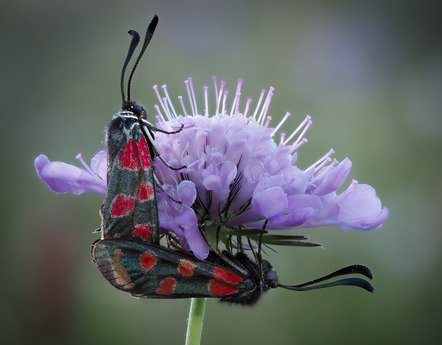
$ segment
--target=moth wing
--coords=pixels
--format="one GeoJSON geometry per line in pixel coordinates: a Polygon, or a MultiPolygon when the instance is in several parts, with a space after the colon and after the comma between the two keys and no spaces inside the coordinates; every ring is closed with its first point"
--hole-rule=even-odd
{"type": "Polygon", "coordinates": [[[158,243],[158,215],[155,190],[154,176],[150,148],[136,120],[123,118],[117,115],[111,122],[108,128],[107,142],[108,154],[108,189],[106,197],[101,208],[103,238],[124,238],[135,239],[152,243],[158,243]]]}
{"type": "Polygon", "coordinates": [[[95,263],[102,274],[113,286],[120,290],[125,291],[136,297],[163,298],[222,297],[236,294],[249,288],[253,283],[246,277],[229,268],[196,259],[185,254],[154,245],[131,240],[108,239],[96,242],[92,248],[92,255],[95,263]]]}

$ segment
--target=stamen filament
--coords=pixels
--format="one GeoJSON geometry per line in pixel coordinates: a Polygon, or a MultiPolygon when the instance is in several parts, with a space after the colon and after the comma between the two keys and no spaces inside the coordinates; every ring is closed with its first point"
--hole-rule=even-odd
{"type": "Polygon", "coordinates": [[[208,109],[208,86],[204,85],[206,86],[203,86],[204,93],[205,107],[205,116],[207,117],[209,116],[208,109]]]}
{"type": "Polygon", "coordinates": [[[184,98],[180,95],[179,97],[178,95],[178,98],[180,102],[185,118],[186,116],[187,118],[188,114],[185,107],[183,99],[184,98]]]}
{"type": "Polygon", "coordinates": [[[305,125],[305,128],[298,138],[297,141],[301,139],[305,133],[307,129],[311,126],[312,122],[311,123],[311,118],[308,114],[306,117],[301,123],[295,130],[286,140],[284,143],[284,145],[286,145],[305,125]]]}
{"type": "Polygon", "coordinates": [[[88,173],[89,172],[92,175],[96,175],[96,173],[87,165],[83,159],[81,154],[78,154],[76,157],[76,159],[78,159],[84,167],[88,173]]]}
{"type": "Polygon", "coordinates": [[[327,158],[334,153],[334,150],[332,149],[330,149],[325,155],[318,160],[305,170],[306,172],[312,169],[314,169],[315,173],[318,170],[317,167],[326,160],[330,158],[327,158]]]}
{"type": "Polygon", "coordinates": [[[255,109],[255,111],[252,118],[255,119],[256,119],[256,116],[258,112],[263,98],[265,93],[266,93],[266,90],[264,89],[262,89],[259,100],[258,101],[257,105],[255,109]]]}
{"type": "Polygon", "coordinates": [[[166,85],[162,85],[163,90],[165,94],[167,102],[168,103],[170,108],[172,111],[173,117],[176,118],[177,116],[177,114],[175,110],[172,102],[170,98],[167,90],[167,86],[166,85]]]}
{"type": "Polygon", "coordinates": [[[291,115],[289,112],[286,112],[286,113],[279,123],[275,128],[271,135],[273,136],[281,127],[291,115]]]}

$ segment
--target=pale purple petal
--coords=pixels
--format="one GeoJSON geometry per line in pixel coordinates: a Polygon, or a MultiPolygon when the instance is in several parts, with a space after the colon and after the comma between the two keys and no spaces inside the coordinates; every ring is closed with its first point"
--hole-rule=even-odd
{"type": "Polygon", "coordinates": [[[314,195],[294,195],[288,197],[288,205],[289,205],[285,211],[269,219],[267,229],[286,229],[295,227],[303,224],[318,215],[323,207],[320,198],[314,195]]]}
{"type": "Polygon", "coordinates": [[[282,213],[286,209],[288,205],[288,201],[286,193],[279,187],[273,187],[254,194],[251,205],[255,212],[261,215],[265,218],[270,218],[278,214],[282,213]]]}
{"type": "Polygon", "coordinates": [[[91,175],[88,171],[59,161],[51,162],[46,155],[39,155],[35,160],[35,168],[39,177],[49,188],[58,193],[65,193],[82,194],[83,192],[90,191],[98,194],[105,195],[107,190],[106,181],[95,175],[91,175]]]}
{"type": "Polygon", "coordinates": [[[339,211],[337,217],[339,221],[339,225],[345,228],[354,228],[362,230],[372,229],[380,226],[388,217],[388,212],[387,208],[383,207],[380,200],[377,195],[375,189],[369,185],[353,183],[347,190],[337,197],[337,204],[339,207],[339,211]]]}
{"type": "Polygon", "coordinates": [[[100,151],[92,158],[91,163],[91,168],[94,173],[99,176],[106,182],[107,176],[107,152],[103,150],[101,151],[100,151]]]}
{"type": "Polygon", "coordinates": [[[316,179],[312,182],[318,186],[313,192],[313,194],[318,195],[324,195],[335,191],[343,184],[347,177],[351,169],[352,165],[351,161],[347,158],[346,158],[336,166],[326,173],[322,175],[320,179],[316,179]]]}
{"type": "Polygon", "coordinates": [[[189,207],[195,201],[196,195],[195,184],[190,181],[182,181],[176,190],[170,185],[163,185],[161,190],[157,190],[157,198],[160,229],[162,233],[173,232],[179,237],[182,248],[186,250],[191,250],[196,257],[203,260],[208,256],[209,250],[208,245],[201,234],[198,225],[198,221],[193,209],[189,207]]]}

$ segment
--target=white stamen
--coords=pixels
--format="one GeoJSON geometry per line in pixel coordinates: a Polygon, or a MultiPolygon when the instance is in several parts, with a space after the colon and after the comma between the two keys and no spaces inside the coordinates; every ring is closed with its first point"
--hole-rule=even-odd
{"type": "Polygon", "coordinates": [[[349,189],[354,186],[358,184],[358,181],[354,179],[352,179],[352,181],[347,189],[349,189]]]}
{"type": "Polygon", "coordinates": [[[215,100],[219,99],[218,98],[218,91],[217,80],[216,76],[214,76],[212,77],[214,85],[215,96],[215,100]]]}
{"type": "Polygon", "coordinates": [[[307,138],[302,138],[302,140],[296,142],[291,145],[289,152],[291,153],[295,151],[300,147],[306,143],[308,142],[307,138]]]}
{"type": "MultiPolygon", "coordinates": [[[[170,116],[169,115],[170,113],[168,109],[166,109],[167,103],[168,102],[164,99],[166,98],[161,98],[160,92],[158,90],[158,85],[154,85],[153,88],[160,104],[164,114],[166,117],[166,118],[170,120],[170,116]]],[[[159,114],[163,114],[158,110],[157,110],[159,114]]]]}
{"type": "Polygon", "coordinates": [[[192,96],[192,98],[194,105],[195,112],[194,115],[198,115],[198,112],[196,99],[193,85],[192,78],[190,77],[188,78],[189,82],[192,96]]]}
{"type": "Polygon", "coordinates": [[[266,90],[264,89],[262,89],[260,97],[258,101],[258,103],[255,109],[255,111],[252,118],[255,119],[261,104],[263,98],[265,93],[266,93],[266,90]]]}
{"type": "Polygon", "coordinates": [[[302,132],[299,136],[296,142],[300,142],[298,141],[301,140],[306,131],[311,125],[312,123],[311,118],[308,114],[306,117],[301,123],[295,130],[286,140],[284,143],[286,145],[301,129],[305,126],[304,130],[302,132]]]}
{"type": "Polygon", "coordinates": [[[226,100],[228,95],[228,90],[227,90],[223,92],[225,93],[224,94],[222,102],[222,113],[220,114],[225,115],[226,100]]]}
{"type": "MultiPolygon", "coordinates": [[[[315,172],[319,172],[319,174],[314,177],[317,178],[326,174],[338,164],[338,162],[335,158],[329,165],[325,167],[325,163],[323,166],[315,168],[315,172]],[[326,168],[323,168],[324,167],[326,168]]],[[[331,160],[331,158],[328,158],[328,162],[332,161],[331,160]]]]}
{"type": "Polygon", "coordinates": [[[306,125],[301,133],[298,137],[298,139],[292,144],[296,146],[302,139],[304,136],[309,127],[312,125],[312,121],[310,120],[308,120],[306,125]]]}
{"type": "Polygon", "coordinates": [[[267,129],[272,119],[271,116],[268,116],[264,125],[264,128],[267,129]]]}
{"type": "Polygon", "coordinates": [[[208,86],[204,85],[206,86],[203,86],[204,93],[205,105],[205,116],[207,117],[209,116],[208,111],[208,86]]]}
{"type": "Polygon", "coordinates": [[[286,112],[286,113],[274,130],[271,135],[273,136],[281,127],[285,122],[291,115],[289,112],[286,112]]]}
{"type": "Polygon", "coordinates": [[[244,113],[244,115],[246,118],[250,107],[250,105],[252,101],[252,99],[250,98],[248,98],[246,103],[244,113]]]}
{"type": "Polygon", "coordinates": [[[283,131],[280,135],[280,144],[278,145],[283,145],[284,143],[284,141],[286,133],[284,132],[283,131]]]}
{"type": "Polygon", "coordinates": [[[183,98],[180,94],[180,96],[178,96],[178,98],[180,102],[185,118],[186,117],[188,116],[184,103],[183,98]]]}
{"type": "Polygon", "coordinates": [[[240,99],[242,82],[242,79],[238,79],[237,87],[236,91],[232,105],[230,116],[237,113],[240,99]]]}
{"type": "Polygon", "coordinates": [[[172,115],[170,111],[169,105],[167,101],[167,98],[165,97],[164,96],[163,101],[165,113],[166,116],[169,121],[172,120],[172,115]]]}
{"type": "Polygon", "coordinates": [[[186,80],[185,79],[185,83],[188,95],[189,102],[191,107],[191,111],[193,115],[195,115],[195,111],[194,106],[192,99],[191,92],[189,84],[189,80],[190,78],[186,80]]]}
{"type": "Polygon", "coordinates": [[[159,117],[162,122],[166,122],[166,121],[158,105],[155,105],[154,108],[155,108],[157,112],[157,116],[159,117]]]}
{"type": "Polygon", "coordinates": [[[270,87],[265,101],[258,119],[258,123],[262,125],[264,123],[265,119],[273,94],[274,88],[272,87],[270,87]]]}
{"type": "Polygon", "coordinates": [[[221,81],[221,83],[218,95],[217,94],[216,105],[216,110],[215,115],[218,115],[219,113],[219,108],[221,104],[221,101],[224,89],[226,83],[225,81],[221,81]]]}
{"type": "Polygon", "coordinates": [[[160,94],[158,90],[158,86],[156,85],[154,85],[153,88],[159,101],[161,107],[163,111],[166,115],[167,118],[167,112],[165,108],[165,104],[164,104],[160,94]]]}
{"type": "Polygon", "coordinates": [[[267,93],[266,99],[265,99],[258,117],[258,120],[257,120],[260,125],[262,125],[262,122],[265,115],[263,114],[267,112],[266,110],[267,104],[267,103],[269,100],[270,95],[272,92],[272,87],[270,87],[268,92],[267,93]]]}
{"type": "Polygon", "coordinates": [[[87,171],[88,172],[92,175],[94,175],[98,176],[85,162],[83,159],[81,154],[79,154],[76,156],[76,160],[77,158],[82,164],[87,171]]]}
{"type": "Polygon", "coordinates": [[[310,170],[311,169],[315,169],[316,172],[318,170],[317,167],[326,160],[329,159],[330,162],[330,158],[327,158],[334,153],[334,150],[332,149],[330,149],[325,155],[318,160],[305,170],[306,172],[310,170]]]}
{"type": "Polygon", "coordinates": [[[177,116],[177,114],[175,110],[172,102],[170,98],[167,90],[167,86],[166,85],[162,85],[162,88],[165,94],[167,102],[169,104],[169,108],[172,110],[173,117],[176,118],[177,116]]]}

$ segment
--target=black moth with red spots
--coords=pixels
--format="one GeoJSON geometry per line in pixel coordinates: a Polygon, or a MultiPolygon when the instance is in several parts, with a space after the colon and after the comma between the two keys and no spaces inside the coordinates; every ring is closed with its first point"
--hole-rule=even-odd
{"type": "Polygon", "coordinates": [[[212,252],[205,261],[198,260],[189,255],[162,247],[131,240],[103,240],[96,243],[91,250],[96,264],[103,276],[117,289],[127,292],[136,297],[177,299],[176,298],[210,297],[219,298],[221,302],[249,305],[254,305],[266,291],[272,288],[280,287],[291,290],[302,291],[340,285],[350,285],[360,287],[372,293],[373,287],[364,279],[352,277],[319,284],[326,280],[340,276],[351,274],[361,274],[371,279],[373,274],[365,265],[352,265],[320,278],[299,285],[286,285],[280,284],[276,273],[268,261],[262,260],[258,263],[251,260],[246,254],[239,252],[234,257],[224,251],[221,256],[212,252]]]}
{"type": "MultiPolygon", "coordinates": [[[[121,75],[121,89],[123,101],[122,110],[114,115],[106,131],[106,142],[108,163],[107,182],[107,193],[100,211],[102,220],[101,225],[101,239],[121,238],[137,239],[151,243],[159,243],[158,224],[158,215],[155,190],[155,181],[152,163],[154,152],[152,126],[147,127],[145,119],[147,114],[143,107],[134,101],[130,100],[130,78],[128,83],[127,100],[124,91],[124,75],[127,66],[139,41],[139,35],[134,31],[129,31],[133,38],[121,75]]],[[[159,18],[155,16],[148,28],[144,45],[131,73],[131,77],[150,40],[159,18]]]]}

